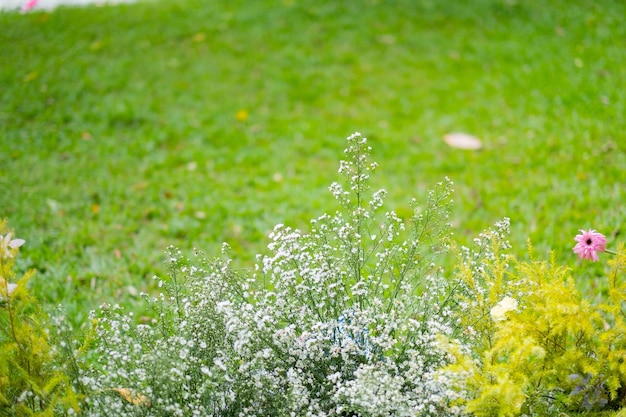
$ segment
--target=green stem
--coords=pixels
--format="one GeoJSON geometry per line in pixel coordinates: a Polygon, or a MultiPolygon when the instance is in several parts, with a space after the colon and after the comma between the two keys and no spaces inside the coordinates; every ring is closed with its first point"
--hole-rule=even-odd
{"type": "MultiPolygon", "coordinates": [[[[16,332],[16,318],[15,316],[16,312],[12,304],[8,288],[9,283],[8,279],[10,274],[3,276],[6,295],[6,305],[8,316],[10,336],[13,340],[19,352],[25,363],[26,367],[27,378],[31,378],[31,362],[28,357],[28,354],[24,347],[20,341],[16,332]]],[[[6,266],[4,256],[0,255],[0,271],[4,273],[6,266]]],[[[32,392],[32,386],[29,379],[26,382],[31,390],[32,392]]],[[[34,411],[33,401],[31,398],[31,407],[34,411]]]]}

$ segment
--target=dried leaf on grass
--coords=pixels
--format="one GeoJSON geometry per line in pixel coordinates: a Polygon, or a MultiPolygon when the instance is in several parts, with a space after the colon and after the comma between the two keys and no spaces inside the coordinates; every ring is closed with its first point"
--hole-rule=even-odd
{"type": "Polygon", "coordinates": [[[444,135],[444,140],[449,146],[460,149],[473,150],[477,150],[482,148],[482,144],[479,139],[471,135],[465,133],[459,132],[451,133],[444,135]]]}

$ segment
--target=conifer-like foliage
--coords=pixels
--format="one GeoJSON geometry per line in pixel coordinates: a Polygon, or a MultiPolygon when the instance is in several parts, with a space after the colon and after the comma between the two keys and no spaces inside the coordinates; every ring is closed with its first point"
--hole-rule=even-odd
{"type": "Polygon", "coordinates": [[[2,221],[0,227],[0,415],[9,417],[14,416],[51,416],[72,414],[79,410],[79,399],[70,385],[69,376],[56,365],[56,352],[49,340],[47,320],[37,301],[30,293],[27,286],[28,281],[33,275],[35,271],[30,271],[18,278],[14,271],[14,262],[23,241],[19,239],[11,239],[12,233],[6,231],[6,222],[2,221]]]}
{"type": "MultiPolygon", "coordinates": [[[[626,300],[626,287],[624,273],[626,262],[624,247],[620,246],[615,259],[609,262],[609,294],[604,302],[594,305],[585,299],[576,288],[570,270],[556,264],[553,259],[549,262],[534,260],[519,262],[507,256],[489,256],[490,261],[475,269],[468,255],[458,271],[465,284],[466,294],[463,298],[469,309],[459,318],[475,328],[468,343],[474,347],[470,353],[460,353],[458,349],[448,349],[457,356],[456,363],[447,367],[445,372],[452,372],[462,381],[457,388],[466,393],[470,400],[464,403],[465,411],[477,416],[559,415],[564,412],[584,412],[603,409],[619,409],[626,404],[626,327],[624,307],[626,300]]],[[[501,248],[502,240],[491,232],[486,240],[492,243],[489,247],[501,248]]],[[[478,247],[485,247],[479,239],[478,247]]]]}

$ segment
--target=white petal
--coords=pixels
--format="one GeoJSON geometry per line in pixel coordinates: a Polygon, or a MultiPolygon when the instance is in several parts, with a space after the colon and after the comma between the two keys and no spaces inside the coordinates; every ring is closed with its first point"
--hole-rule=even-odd
{"type": "Polygon", "coordinates": [[[501,305],[506,311],[511,311],[517,309],[518,305],[518,304],[517,300],[511,297],[507,296],[506,296],[497,304],[501,305]]]}
{"type": "Polygon", "coordinates": [[[9,243],[9,247],[14,248],[16,248],[22,246],[25,242],[25,240],[21,239],[14,239],[9,243]]]}

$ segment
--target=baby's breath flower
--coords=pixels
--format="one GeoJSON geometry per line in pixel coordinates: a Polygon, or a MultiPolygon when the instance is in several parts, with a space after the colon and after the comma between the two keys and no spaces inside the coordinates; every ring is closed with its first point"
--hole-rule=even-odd
{"type": "MultiPolygon", "coordinates": [[[[313,219],[309,232],[279,224],[271,231],[266,253],[258,255],[251,276],[234,268],[225,245],[221,258],[210,261],[198,254],[200,267],[183,258],[179,250],[169,247],[166,257],[173,279],[157,281],[164,294],[146,298],[154,311],[155,321],[138,326],[118,308],[103,309],[97,333],[100,368],[86,373],[82,379],[100,393],[121,386],[150,398],[150,414],[203,416],[232,415],[248,416],[271,415],[341,415],[397,416],[460,415],[450,378],[436,377],[439,368],[455,359],[441,349],[437,335],[451,337],[464,331],[452,311],[456,284],[442,275],[438,255],[447,249],[450,180],[438,184],[423,207],[412,201],[413,217],[407,221],[391,210],[382,212],[386,191],[369,192],[369,178],[378,165],[369,161],[371,150],[366,139],[357,133],[349,137],[345,160],[338,166],[345,182],[331,184],[330,191],[342,209],[313,219]]],[[[91,407],[89,417],[108,414],[138,416],[147,412],[110,395],[88,399],[102,407],[91,407]]]]}

